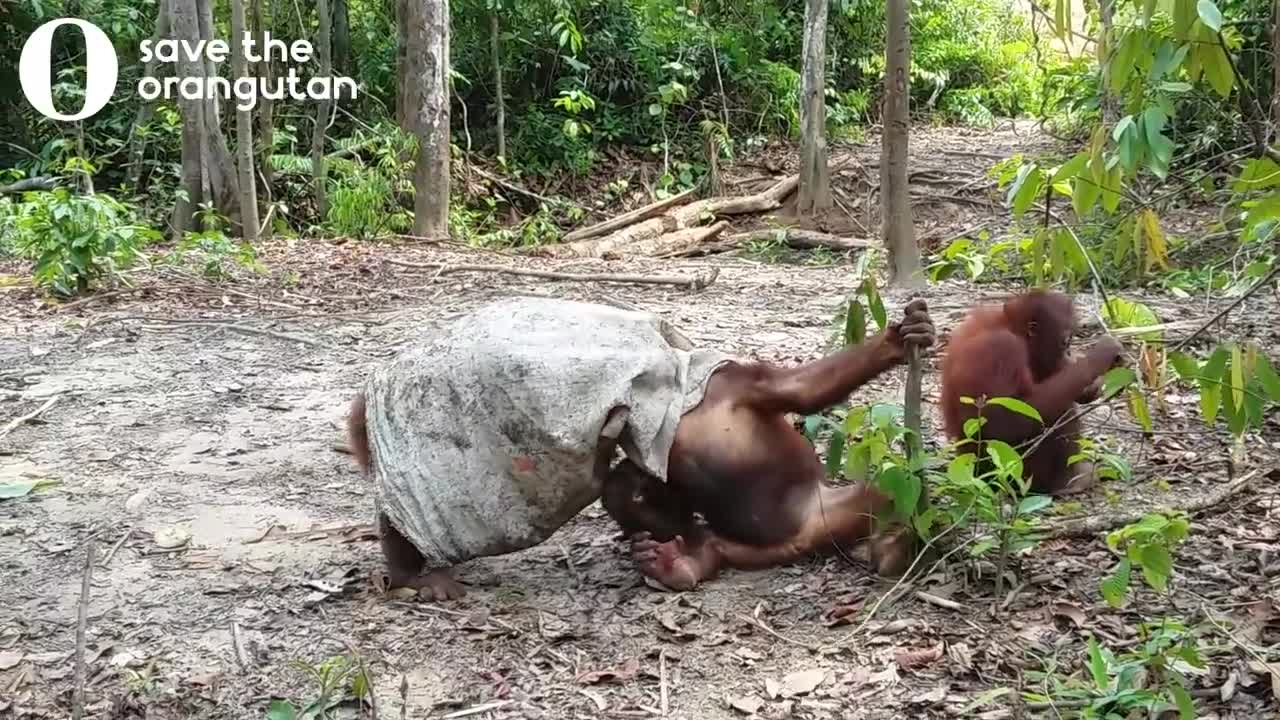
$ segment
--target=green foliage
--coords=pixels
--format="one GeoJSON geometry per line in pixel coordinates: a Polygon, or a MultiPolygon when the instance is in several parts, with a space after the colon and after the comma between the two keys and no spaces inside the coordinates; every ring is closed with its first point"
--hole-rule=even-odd
{"type": "Polygon", "coordinates": [[[1275,364],[1256,343],[1241,344],[1231,343],[1217,346],[1203,361],[1185,353],[1176,352],[1169,354],[1169,362],[1179,380],[1199,389],[1201,416],[1206,424],[1215,425],[1220,417],[1226,421],[1227,429],[1237,438],[1250,429],[1261,429],[1268,415],[1280,402],[1280,383],[1275,364]]]}
{"type": "Polygon", "coordinates": [[[205,278],[216,281],[231,279],[236,265],[259,273],[263,268],[257,259],[256,251],[252,245],[243,241],[238,242],[227,236],[223,230],[228,221],[207,203],[202,204],[195,217],[201,229],[197,231],[188,231],[167,259],[174,263],[188,263],[196,265],[205,278]]]}
{"type": "Polygon", "coordinates": [[[1107,546],[1120,557],[1110,576],[1101,583],[1100,590],[1105,600],[1113,607],[1120,607],[1129,593],[1131,576],[1133,568],[1139,569],[1150,587],[1160,593],[1167,593],[1173,570],[1173,549],[1187,537],[1190,521],[1181,513],[1150,513],[1137,522],[1108,534],[1107,546]]]}
{"type": "Polygon", "coordinates": [[[1140,623],[1136,629],[1140,643],[1127,652],[1116,653],[1104,647],[1092,635],[1088,638],[1082,670],[1078,675],[1065,679],[1053,674],[1036,671],[1027,673],[1029,680],[1049,685],[1049,693],[1024,693],[1024,700],[1039,703],[1080,703],[1079,717],[1083,720],[1109,720],[1132,717],[1176,717],[1182,720],[1194,720],[1197,716],[1194,701],[1188,689],[1192,685],[1189,676],[1205,674],[1206,668],[1197,634],[1176,619],[1166,619],[1156,623],[1140,623]]]}
{"type": "Polygon", "coordinates": [[[139,225],[131,208],[106,194],[81,195],[64,188],[26,193],[19,203],[7,203],[0,212],[0,233],[9,237],[15,252],[34,261],[33,275],[37,285],[59,296],[69,296],[89,290],[104,282],[121,281],[120,271],[144,258],[141,250],[146,243],[158,238],[158,233],[139,225]]]}
{"type": "Polygon", "coordinates": [[[297,660],[293,664],[314,686],[314,698],[298,704],[282,699],[274,699],[267,710],[266,720],[328,720],[332,718],[345,717],[354,710],[350,707],[355,704],[357,712],[369,698],[372,691],[370,680],[361,660],[345,655],[331,657],[315,665],[297,660]]]}

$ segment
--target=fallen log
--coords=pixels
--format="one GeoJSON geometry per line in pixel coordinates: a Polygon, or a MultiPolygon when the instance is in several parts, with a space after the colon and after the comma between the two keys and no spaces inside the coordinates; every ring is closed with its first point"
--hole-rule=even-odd
{"type": "Polygon", "coordinates": [[[793,175],[756,194],[744,196],[726,196],[701,200],[677,208],[671,212],[630,225],[602,238],[595,238],[537,248],[533,253],[545,257],[561,257],[599,258],[630,254],[644,254],[630,250],[631,246],[670,233],[698,226],[721,216],[763,212],[779,208],[786,197],[798,187],[799,175],[793,175]]]}
{"type": "Polygon", "coordinates": [[[629,254],[653,257],[673,257],[687,253],[721,234],[728,226],[727,221],[720,221],[710,226],[684,229],[660,236],[652,240],[639,242],[626,247],[629,254]]]}
{"type": "Polygon", "coordinates": [[[820,232],[791,228],[780,228],[751,231],[727,236],[726,241],[737,244],[750,242],[780,240],[792,248],[801,249],[809,249],[824,248],[840,252],[868,248],[874,245],[871,241],[853,238],[847,238],[820,232]]]}
{"type": "Polygon", "coordinates": [[[695,191],[691,189],[659,201],[644,206],[610,219],[585,228],[573,231],[564,236],[564,242],[568,243],[608,234],[637,222],[644,220],[663,213],[670,208],[684,203],[691,199],[695,191]]]}

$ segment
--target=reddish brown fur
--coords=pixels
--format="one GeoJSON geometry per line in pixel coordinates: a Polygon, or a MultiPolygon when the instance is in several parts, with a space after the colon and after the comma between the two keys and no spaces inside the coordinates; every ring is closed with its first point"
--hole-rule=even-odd
{"type": "MultiPolygon", "coordinates": [[[[684,589],[714,575],[723,566],[754,570],[787,562],[812,553],[850,546],[877,533],[875,514],[887,507],[888,498],[862,483],[838,488],[824,483],[825,471],[812,446],[787,419],[787,413],[815,413],[843,401],[862,384],[903,361],[905,340],[927,346],[933,342],[933,329],[922,301],[910,305],[903,323],[864,344],[792,369],[761,363],[726,364],[710,378],[702,403],[682,417],[670,452],[666,482],[645,475],[624,461],[604,483],[604,506],[626,532],[634,535],[633,554],[642,571],[666,585],[684,589]],[[694,513],[702,515],[704,523],[695,522],[694,513]]],[[[875,538],[871,545],[872,562],[883,573],[901,572],[909,558],[913,537],[895,530],[875,538]]]]}
{"type": "MultiPolygon", "coordinates": [[[[1054,425],[1078,400],[1088,395],[1092,385],[1119,358],[1120,346],[1114,339],[1105,338],[1082,360],[1069,363],[1068,350],[1075,323],[1071,298],[1062,294],[1036,290],[1009,299],[1001,306],[977,308],[953,331],[942,366],[941,404],[947,434],[953,439],[963,439],[965,421],[978,415],[976,406],[962,402],[960,398],[1015,397],[1033,406],[1041,415],[1044,425],[998,406],[989,406],[981,412],[987,421],[980,431],[983,438],[1001,440],[1016,446],[1039,436],[1045,427],[1054,425]]],[[[1037,492],[1062,492],[1073,477],[1092,470],[1084,464],[1069,471],[1069,458],[1078,452],[1079,421],[1073,420],[1063,424],[1024,459],[1024,472],[1037,492]]]]}
{"type": "Polygon", "coordinates": [[[367,431],[366,410],[366,402],[364,394],[360,393],[353,399],[347,420],[348,442],[352,454],[362,471],[369,472],[371,468],[371,455],[367,431]]]}

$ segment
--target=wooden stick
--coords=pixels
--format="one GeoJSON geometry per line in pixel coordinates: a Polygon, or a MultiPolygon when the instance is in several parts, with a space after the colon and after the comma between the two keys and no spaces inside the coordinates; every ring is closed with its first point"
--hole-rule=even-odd
{"type": "Polygon", "coordinates": [[[74,670],[74,688],[72,714],[73,720],[81,720],[84,715],[84,698],[86,674],[85,661],[86,638],[92,576],[96,553],[96,544],[91,540],[87,544],[77,622],[74,670]]]}
{"type": "Polygon", "coordinates": [[[447,265],[440,263],[417,263],[389,258],[384,261],[392,265],[416,269],[438,270],[438,275],[457,272],[484,272],[506,274],[556,280],[587,282],[609,282],[639,284],[660,284],[682,286],[697,290],[707,287],[713,283],[718,276],[718,268],[713,268],[708,274],[691,277],[655,275],[651,276],[604,273],[572,273],[519,268],[501,265],[475,265],[471,264],[447,265]]]}
{"type": "Polygon", "coordinates": [[[34,419],[47,410],[62,396],[54,395],[34,411],[28,414],[16,418],[8,423],[0,432],[0,439],[2,439],[18,427],[27,422],[34,419]]]}
{"type": "Polygon", "coordinates": [[[661,717],[666,718],[669,716],[669,701],[667,679],[666,657],[665,650],[660,650],[659,658],[660,692],[660,703],[661,717]]]}
{"type": "Polygon", "coordinates": [[[478,705],[462,710],[457,711],[441,716],[441,720],[453,720],[489,712],[502,708],[513,703],[513,700],[501,700],[478,705]]]}
{"type": "MultiPolygon", "coordinates": [[[[1133,511],[1110,514],[1090,515],[1049,525],[1049,536],[1054,539],[1077,537],[1085,537],[1134,523],[1140,520],[1150,512],[1160,512],[1160,507],[1153,510],[1133,511]]],[[[1189,514],[1205,510],[1220,504],[1248,487],[1260,473],[1260,469],[1255,469],[1238,478],[1217,488],[1212,492],[1193,498],[1181,506],[1167,508],[1171,510],[1185,512],[1189,514]]],[[[1273,469],[1266,476],[1273,482],[1280,481],[1280,469],[1273,469]]]]}
{"type": "Polygon", "coordinates": [[[820,232],[791,228],[778,228],[737,233],[726,237],[728,241],[736,243],[773,240],[781,235],[781,240],[791,247],[799,249],[807,249],[824,248],[839,251],[845,251],[870,248],[875,245],[870,241],[852,238],[847,238],[820,232]]]}
{"type": "Polygon", "coordinates": [[[509,191],[524,195],[531,198],[550,205],[565,205],[579,207],[583,207],[584,211],[589,209],[567,199],[556,199],[541,195],[491,174],[477,167],[472,167],[473,171],[480,176],[509,191]]]}
{"type": "Polygon", "coordinates": [[[686,191],[641,207],[600,223],[568,233],[563,238],[563,242],[571,242],[607,234],[632,224],[663,213],[668,209],[692,199],[695,189],[691,189],[686,191]]]}

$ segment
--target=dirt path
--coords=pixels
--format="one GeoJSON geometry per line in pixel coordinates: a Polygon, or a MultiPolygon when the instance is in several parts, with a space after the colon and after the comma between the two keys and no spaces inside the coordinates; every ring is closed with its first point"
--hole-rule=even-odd
{"type": "MultiPolygon", "coordinates": [[[[815,718],[1008,717],[1008,695],[971,707],[987,690],[1036,688],[1034,671],[1059,661],[1061,674],[1075,673],[1086,633],[1132,648],[1134,615],[1102,606],[1096,584],[1111,561],[1100,541],[1053,542],[1025,559],[1020,589],[1007,598],[991,598],[988,581],[945,566],[917,587],[960,604],[954,611],[910,597],[884,607],[864,633],[850,639],[851,626],[828,628],[823,618],[833,607],[855,605],[888,589],[862,566],[837,557],[761,573],[731,573],[687,595],[660,594],[640,582],[597,504],[538,548],[466,564],[459,573],[470,595],[446,607],[379,596],[368,580],[382,565],[376,542],[309,530],[368,523],[372,512],[372,491],[337,445],[346,404],[370,367],[429,326],[494,296],[521,292],[599,301],[605,294],[662,313],[701,344],[773,361],[796,362],[825,352],[836,312],[852,287],[849,266],[770,265],[732,259],[626,263],[626,272],[694,273],[720,267],[718,282],[697,294],[668,288],[549,282],[459,274],[438,279],[383,264],[386,248],[299,246],[270,262],[301,275],[265,301],[249,294],[160,284],[152,296],[103,301],[60,314],[15,307],[0,335],[0,394],[6,418],[29,412],[56,396],[53,406],[0,441],[0,480],[49,479],[57,484],[0,504],[0,710],[37,718],[68,716],[77,608],[87,543],[97,549],[88,624],[88,705],[96,717],[261,718],[274,696],[303,702],[316,698],[315,684],[296,666],[355,651],[369,665],[381,717],[437,717],[480,707],[472,717],[535,718],[654,717],[721,718],[746,716],[815,718]],[[191,539],[177,550],[157,545],[156,533],[175,531],[191,539]]],[[[1181,608],[1144,592],[1136,602],[1145,615],[1219,613],[1238,622],[1242,640],[1265,645],[1276,591],[1274,488],[1260,487],[1199,520],[1179,563],[1181,608]]],[[[1119,412],[1100,429],[1141,468],[1132,484],[1108,486],[1084,511],[1199,493],[1225,477],[1220,438],[1177,416],[1164,426],[1178,431],[1144,446],[1119,412]]],[[[1234,695],[1212,717],[1261,717],[1274,711],[1264,679],[1249,671],[1244,655],[1227,646],[1202,682],[1207,689],[1234,682],[1234,695]]],[[[928,293],[940,328],[951,326],[966,304],[997,291],[944,283],[928,293]]],[[[900,400],[901,373],[889,373],[857,396],[857,401],[900,400]]],[[[1275,427],[1250,441],[1255,460],[1277,457],[1280,434],[1275,427]]],[[[1275,301],[1260,298],[1240,314],[1247,318],[1275,317],[1275,301]]],[[[418,260],[469,261],[472,254],[415,252],[418,260]]],[[[890,312],[898,313],[904,298],[890,294],[890,312]]]]}

